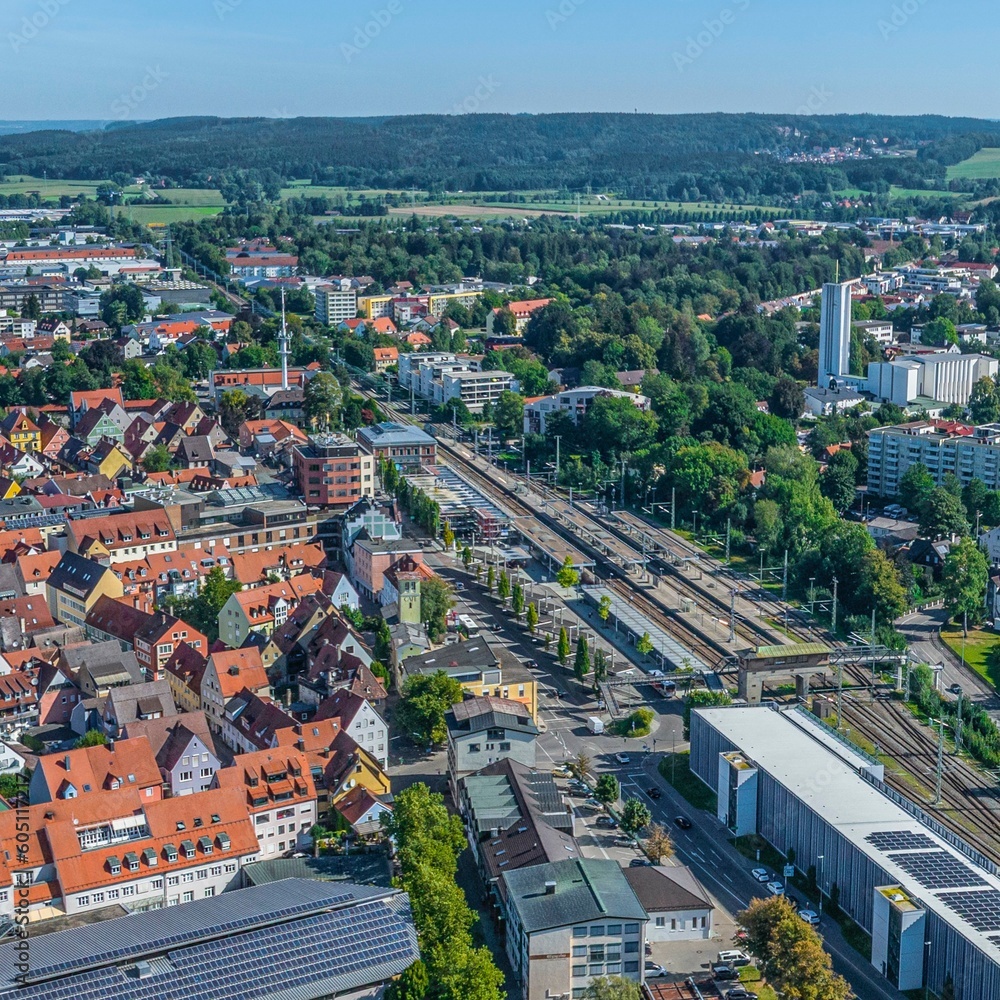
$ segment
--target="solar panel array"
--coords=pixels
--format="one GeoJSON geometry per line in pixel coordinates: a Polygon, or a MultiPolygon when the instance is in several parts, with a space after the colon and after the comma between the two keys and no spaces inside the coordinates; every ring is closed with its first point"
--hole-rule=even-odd
{"type": "Polygon", "coordinates": [[[891,860],[928,889],[975,887],[988,885],[987,881],[978,875],[974,870],[943,850],[925,852],[897,853],[891,855],[891,860]]]}
{"type": "Polygon", "coordinates": [[[884,831],[870,834],[864,839],[877,849],[887,853],[895,851],[929,849],[938,846],[931,838],[923,834],[909,831],[884,831]]]}
{"type": "Polygon", "coordinates": [[[937,897],[978,931],[1000,931],[1000,891],[990,889],[982,891],[961,891],[942,893],[937,897]]]}
{"type": "MultiPolygon", "coordinates": [[[[51,978],[55,975],[93,966],[159,952],[167,952],[170,948],[208,938],[249,929],[266,922],[305,913],[316,909],[316,902],[309,901],[266,913],[263,917],[259,914],[181,932],[176,934],[122,947],[85,957],[77,957],[72,960],[31,970],[28,976],[32,981],[51,978]]],[[[349,901],[353,895],[349,893],[331,897],[323,903],[334,905],[349,901]]]]}
{"type": "Polygon", "coordinates": [[[76,974],[67,978],[4,991],[0,997],[21,1000],[160,1000],[259,1000],[309,984],[321,984],[329,992],[354,991],[400,973],[418,957],[416,939],[408,909],[399,902],[380,901],[295,919],[274,927],[260,928],[219,940],[199,943],[170,952],[167,959],[151,962],[152,974],[142,979],[133,965],[111,966],[76,974]]]}

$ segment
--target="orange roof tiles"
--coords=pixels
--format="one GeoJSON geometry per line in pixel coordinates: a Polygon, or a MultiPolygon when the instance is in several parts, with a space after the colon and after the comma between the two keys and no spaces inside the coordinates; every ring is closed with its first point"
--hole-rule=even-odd
{"type": "Polygon", "coordinates": [[[319,569],[326,565],[327,557],[322,546],[314,543],[288,545],[273,549],[255,552],[247,552],[232,556],[233,578],[247,586],[262,581],[271,570],[286,569],[291,572],[300,573],[306,570],[319,569]]]}
{"type": "Polygon", "coordinates": [[[50,796],[54,799],[65,799],[68,788],[72,786],[75,796],[98,794],[117,787],[143,789],[160,787],[162,780],[156,760],[148,740],[143,738],[117,741],[113,746],[98,746],[75,749],[65,753],[44,755],[39,758],[38,765],[44,777],[50,796]]]}
{"type": "Polygon", "coordinates": [[[233,697],[244,688],[257,691],[269,688],[269,681],[262,662],[260,650],[255,646],[231,650],[223,650],[211,654],[209,661],[216,671],[218,677],[220,692],[224,701],[233,697]]]}

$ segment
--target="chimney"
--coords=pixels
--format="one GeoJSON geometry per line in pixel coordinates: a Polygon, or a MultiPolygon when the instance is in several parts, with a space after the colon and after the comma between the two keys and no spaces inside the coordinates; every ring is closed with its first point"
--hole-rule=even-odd
{"type": "Polygon", "coordinates": [[[547,881],[544,883],[545,889],[545,895],[554,895],[556,892],[557,883],[554,881],[547,881]]]}
{"type": "Polygon", "coordinates": [[[67,771],[71,771],[71,757],[68,753],[64,758],[64,766],[67,771]]]}

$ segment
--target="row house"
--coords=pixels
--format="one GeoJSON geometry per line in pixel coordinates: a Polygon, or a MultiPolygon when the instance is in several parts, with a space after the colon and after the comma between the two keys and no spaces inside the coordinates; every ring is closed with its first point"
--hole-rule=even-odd
{"type": "MultiPolygon", "coordinates": [[[[89,797],[44,803],[29,808],[27,841],[18,838],[19,850],[6,862],[5,870],[12,885],[28,885],[29,919],[85,914],[115,903],[134,910],[158,909],[208,897],[239,886],[242,866],[259,859],[259,845],[243,794],[237,789],[217,789],[146,803],[135,788],[124,788],[89,797]]],[[[10,809],[0,814],[0,837],[12,844],[24,819],[10,809]]],[[[15,902],[9,889],[0,887],[0,913],[12,917],[15,902]]]]}
{"type": "Polygon", "coordinates": [[[94,518],[81,518],[70,520],[68,526],[68,550],[89,558],[105,559],[112,563],[134,561],[156,553],[177,551],[177,539],[167,514],[161,510],[143,510],[112,514],[94,518]]]}
{"type": "Polygon", "coordinates": [[[269,698],[271,694],[270,683],[262,663],[259,650],[252,647],[216,651],[209,656],[201,684],[201,706],[213,731],[217,733],[221,731],[227,703],[244,689],[269,698]]]}
{"type": "Polygon", "coordinates": [[[207,651],[208,645],[207,637],[180,619],[161,611],[149,613],[118,600],[102,597],[85,618],[85,627],[89,638],[100,640],[117,639],[125,650],[132,649],[141,668],[151,679],[162,679],[168,662],[182,641],[197,651],[207,651]]]}
{"type": "Polygon", "coordinates": [[[39,759],[30,781],[29,794],[31,804],[99,795],[107,791],[122,788],[133,788],[137,790],[142,801],[159,801],[162,797],[162,779],[151,745],[144,736],[132,739],[124,739],[109,745],[83,747],[60,754],[42,755],[39,759]]]}
{"type": "Polygon", "coordinates": [[[155,759],[163,784],[172,796],[186,795],[207,790],[211,786],[215,774],[222,766],[204,712],[196,711],[158,719],[138,720],[125,725],[122,736],[128,741],[144,739],[148,742],[155,759]]]}
{"type": "Polygon", "coordinates": [[[306,756],[295,749],[278,748],[273,750],[263,750],[237,756],[232,766],[219,770],[214,778],[216,788],[239,791],[243,794],[260,847],[260,856],[264,859],[292,850],[308,847],[312,844],[311,830],[317,821],[316,791],[306,756]]]}
{"type": "Polygon", "coordinates": [[[231,647],[240,647],[252,631],[269,637],[274,630],[286,622],[292,609],[307,596],[322,591],[322,581],[309,574],[300,574],[285,581],[238,592],[230,596],[218,615],[220,639],[231,647]]]}
{"type": "Polygon", "coordinates": [[[113,600],[122,597],[124,593],[122,582],[108,567],[74,552],[64,552],[56,565],[51,571],[45,584],[46,595],[51,615],[60,623],[83,627],[89,614],[101,599],[113,600]]]}

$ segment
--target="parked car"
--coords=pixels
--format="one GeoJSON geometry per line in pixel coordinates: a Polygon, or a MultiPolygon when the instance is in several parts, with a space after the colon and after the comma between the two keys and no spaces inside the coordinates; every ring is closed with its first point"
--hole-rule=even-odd
{"type": "Polygon", "coordinates": [[[653,862],[647,858],[632,858],[629,863],[629,867],[643,867],[652,866],[653,862]]]}
{"type": "Polygon", "coordinates": [[[729,981],[738,979],[738,972],[732,967],[726,964],[717,963],[712,966],[711,970],[713,978],[718,980],[729,981]]]}
{"type": "Polygon", "coordinates": [[[626,848],[634,846],[634,842],[630,838],[622,837],[616,837],[613,842],[613,846],[626,848]]]}
{"type": "Polygon", "coordinates": [[[625,753],[615,753],[615,759],[619,764],[626,765],[630,763],[630,756],[625,753]]]}
{"type": "Polygon", "coordinates": [[[741,986],[727,991],[725,995],[726,1000],[758,1000],[758,995],[754,992],[748,990],[741,986]]]}
{"type": "Polygon", "coordinates": [[[645,978],[652,978],[663,977],[668,974],[666,969],[662,966],[653,962],[646,961],[644,967],[644,972],[645,978]]]}
{"type": "Polygon", "coordinates": [[[785,892],[784,886],[782,882],[776,880],[774,881],[769,881],[766,885],[766,887],[772,896],[783,896],[785,892]]]}
{"type": "Polygon", "coordinates": [[[961,694],[963,690],[960,684],[956,683],[949,686],[948,691],[953,694],[961,694]]]}
{"type": "Polygon", "coordinates": [[[737,968],[750,965],[752,961],[749,955],[740,950],[725,950],[719,952],[716,960],[718,964],[722,964],[731,965],[737,968]]]}
{"type": "Polygon", "coordinates": [[[539,665],[536,659],[527,659],[525,663],[526,668],[535,670],[539,669],[539,665]]]}
{"type": "Polygon", "coordinates": [[[819,925],[820,921],[819,914],[814,911],[806,909],[801,909],[798,913],[801,919],[813,926],[819,925]]]}
{"type": "Polygon", "coordinates": [[[653,800],[662,798],[662,792],[660,788],[654,786],[648,789],[648,794],[653,800]]]}
{"type": "Polygon", "coordinates": [[[557,777],[564,777],[562,778],[570,777],[572,773],[569,767],[565,765],[557,765],[552,770],[552,774],[557,777]]]}
{"type": "Polygon", "coordinates": [[[611,829],[617,829],[618,824],[612,817],[603,815],[597,818],[595,826],[611,829]]]}
{"type": "Polygon", "coordinates": [[[754,879],[759,882],[767,882],[771,880],[770,872],[764,868],[756,868],[752,870],[751,874],[754,879]]]}
{"type": "Polygon", "coordinates": [[[674,821],[677,826],[682,829],[691,829],[692,825],[690,820],[684,816],[677,816],[674,821]]]}

